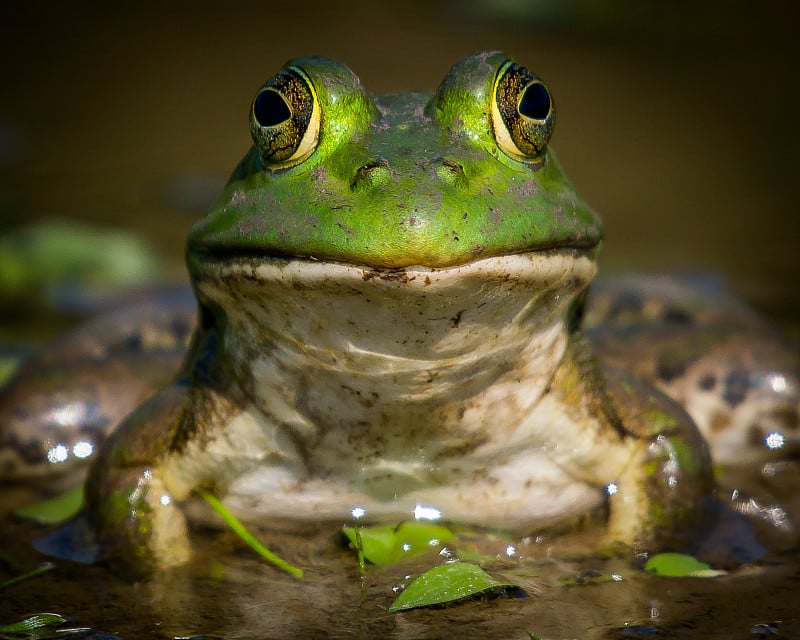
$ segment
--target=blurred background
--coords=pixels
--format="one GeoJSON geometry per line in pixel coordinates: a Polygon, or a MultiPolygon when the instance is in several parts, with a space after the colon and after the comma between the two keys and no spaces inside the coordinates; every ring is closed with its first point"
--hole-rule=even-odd
{"type": "MultiPolygon", "coordinates": [[[[30,276],[36,264],[58,253],[57,242],[74,233],[84,243],[70,251],[133,256],[110,268],[144,281],[182,279],[183,239],[249,146],[247,113],[254,91],[292,56],[320,53],[345,61],[374,93],[435,88],[450,66],[472,49],[501,48],[541,76],[554,94],[559,114],[553,145],[575,184],[607,221],[602,271],[702,270],[726,275],[737,291],[793,332],[800,325],[798,195],[794,156],[800,146],[796,26],[782,5],[773,1],[539,0],[374,1],[257,3],[241,0],[234,3],[134,3],[101,10],[77,7],[72,3],[7,3],[0,9],[2,92],[0,103],[0,278],[12,282],[0,296],[1,324],[31,331],[42,319],[79,305],[80,278],[61,287],[54,302],[31,304],[28,298],[42,286],[30,276]],[[28,232],[42,220],[59,221],[51,235],[28,232]],[[103,230],[100,235],[75,230],[75,221],[103,230]]],[[[61,277],[43,267],[44,278],[61,277]]]]}

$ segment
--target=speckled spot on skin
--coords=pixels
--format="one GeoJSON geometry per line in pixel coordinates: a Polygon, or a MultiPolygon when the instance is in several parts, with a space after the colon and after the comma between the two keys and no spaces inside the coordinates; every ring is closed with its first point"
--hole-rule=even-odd
{"type": "Polygon", "coordinates": [[[628,292],[626,291],[612,299],[610,307],[607,312],[610,320],[615,320],[623,318],[629,314],[637,315],[641,313],[644,305],[642,296],[636,292],[628,292]]]}
{"type": "Polygon", "coordinates": [[[671,354],[664,354],[657,363],[656,368],[656,374],[659,379],[665,382],[669,382],[679,377],[685,372],[687,364],[683,359],[679,358],[671,357],[671,354]]]}
{"type": "Polygon", "coordinates": [[[698,381],[697,385],[699,389],[706,391],[712,391],[716,386],[717,382],[716,377],[712,372],[701,377],[698,381]]]}
{"type": "Polygon", "coordinates": [[[752,386],[749,373],[742,370],[734,370],[729,373],[725,379],[723,397],[726,402],[732,407],[734,407],[743,402],[752,386]]]}
{"type": "Polygon", "coordinates": [[[712,432],[718,433],[727,429],[730,425],[730,416],[726,413],[717,411],[712,414],[709,423],[709,425],[712,432]]]}
{"type": "Polygon", "coordinates": [[[667,306],[663,309],[662,316],[662,321],[669,324],[682,325],[690,325],[694,324],[695,320],[694,316],[686,309],[676,306],[667,306]]]}

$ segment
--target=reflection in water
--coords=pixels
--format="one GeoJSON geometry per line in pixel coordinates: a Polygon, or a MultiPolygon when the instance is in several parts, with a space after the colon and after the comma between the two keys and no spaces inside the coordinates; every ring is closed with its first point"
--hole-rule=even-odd
{"type": "Polygon", "coordinates": [[[780,532],[789,533],[796,531],[796,525],[790,517],[784,508],[776,505],[762,505],[757,499],[752,497],[746,498],[741,497],[737,488],[732,493],[731,502],[739,513],[755,519],[759,519],[768,524],[770,528],[780,532]]]}
{"type": "Polygon", "coordinates": [[[765,439],[765,443],[768,449],[773,450],[777,450],[782,448],[785,443],[785,439],[783,435],[777,432],[774,432],[767,435],[765,439]]]}
{"type": "Polygon", "coordinates": [[[438,508],[430,506],[425,506],[417,503],[413,513],[415,520],[426,520],[435,521],[441,519],[442,513],[438,508]]]}
{"type": "MultiPolygon", "coordinates": [[[[68,445],[61,443],[57,443],[49,448],[46,453],[46,457],[49,463],[54,464],[58,464],[66,462],[70,456],[70,449],[68,445]]],[[[73,444],[71,451],[72,455],[79,460],[83,460],[90,457],[94,451],[94,445],[90,442],[81,440],[73,444]]]]}

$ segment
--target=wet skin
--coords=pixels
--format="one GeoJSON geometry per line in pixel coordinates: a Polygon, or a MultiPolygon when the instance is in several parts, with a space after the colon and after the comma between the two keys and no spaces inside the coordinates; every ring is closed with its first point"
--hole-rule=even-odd
{"type": "Polygon", "coordinates": [[[364,508],[368,522],[408,519],[418,504],[437,508],[445,521],[524,534],[570,522],[585,514],[607,509],[606,541],[646,550],[680,545],[698,525],[713,487],[708,446],[688,414],[666,394],[596,360],[580,328],[585,291],[594,277],[602,230],[600,219],[575,191],[548,145],[556,116],[548,90],[534,74],[497,52],[477,52],[453,66],[436,92],[371,97],[345,65],[323,58],[302,58],[289,62],[255,97],[249,120],[254,143],[209,214],[195,226],[188,240],[187,259],[200,317],[178,377],[127,417],[108,440],[91,469],[87,485],[87,512],[100,542],[110,555],[131,566],[165,567],[183,563],[192,555],[182,503],[200,486],[214,491],[242,518],[262,523],[347,522],[354,507],[364,508]]]}

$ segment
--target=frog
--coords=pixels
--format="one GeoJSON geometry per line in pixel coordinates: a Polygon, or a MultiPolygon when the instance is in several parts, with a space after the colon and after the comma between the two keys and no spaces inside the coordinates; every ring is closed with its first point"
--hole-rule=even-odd
{"type": "MultiPolygon", "coordinates": [[[[240,519],[283,530],[321,523],[336,528],[358,516],[362,522],[396,522],[419,517],[518,535],[570,526],[591,513],[603,516],[603,542],[642,552],[683,546],[706,524],[715,486],[708,440],[685,409],[654,382],[597,357],[582,324],[603,238],[602,220],[575,190],[550,145],[555,123],[554,99],[541,78],[502,52],[480,50],[452,66],[436,91],[371,96],[348,66],[320,55],[289,60],[257,93],[248,111],[251,146],[208,214],[195,224],[187,241],[186,260],[198,311],[186,354],[174,377],[140,405],[107,410],[109,435],[91,461],[85,488],[85,515],[105,556],[124,566],[157,570],[178,566],[192,559],[190,501],[196,490],[210,490],[240,519]]],[[[169,329],[170,358],[181,338],[169,329]]]]}

